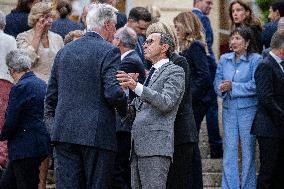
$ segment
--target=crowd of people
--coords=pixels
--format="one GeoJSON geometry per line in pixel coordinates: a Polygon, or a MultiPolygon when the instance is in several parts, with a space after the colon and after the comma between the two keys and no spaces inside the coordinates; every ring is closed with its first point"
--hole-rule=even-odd
{"type": "Polygon", "coordinates": [[[284,6],[282,1],[271,3],[269,11],[269,22],[263,26],[248,4],[241,0],[235,0],[231,2],[228,10],[231,21],[231,28],[229,44],[230,49],[219,58],[215,56],[212,48],[213,42],[213,31],[209,18],[214,0],[193,0],[193,9],[180,13],[173,18],[173,26],[159,21],[161,15],[156,7],[133,7],[127,16],[115,8],[117,0],[100,0],[85,6],[79,22],[69,19],[72,9],[70,2],[66,0],[58,1],[55,13],[50,3],[34,0],[18,0],[17,7],[6,16],[0,10],[0,169],[0,189],[45,189],[49,167],[54,169],[57,189],[71,188],[76,189],[203,189],[201,154],[198,143],[201,124],[205,116],[210,146],[210,158],[215,159],[223,158],[222,189],[281,189],[284,185],[284,6]],[[224,132],[223,141],[220,135],[219,126],[217,97],[222,98],[222,124],[224,132]],[[256,141],[259,145],[260,157],[260,169],[257,177],[255,159],[256,141]],[[241,174],[239,166],[239,154],[241,154],[241,174]]]}

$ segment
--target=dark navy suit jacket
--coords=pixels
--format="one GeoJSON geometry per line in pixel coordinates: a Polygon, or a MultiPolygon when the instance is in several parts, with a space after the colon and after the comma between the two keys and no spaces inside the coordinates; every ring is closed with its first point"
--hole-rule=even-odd
{"type": "Polygon", "coordinates": [[[185,57],[189,65],[192,74],[191,85],[192,98],[193,104],[196,100],[200,100],[207,104],[208,104],[212,101],[210,96],[209,93],[211,83],[210,74],[207,55],[206,54],[204,46],[198,41],[197,40],[193,42],[192,43],[189,48],[183,51],[181,55],[185,57]]]}
{"type": "Polygon", "coordinates": [[[16,38],[18,34],[28,30],[31,28],[28,25],[28,17],[29,13],[24,11],[16,11],[12,10],[11,13],[6,16],[6,25],[4,31],[6,33],[15,37],[16,38]]]}
{"type": "Polygon", "coordinates": [[[0,140],[8,140],[8,152],[9,160],[14,160],[32,157],[38,157],[48,155],[50,151],[50,138],[46,128],[43,122],[43,118],[44,98],[46,90],[46,85],[44,81],[38,78],[32,72],[28,72],[23,75],[16,85],[12,87],[9,98],[8,106],[6,111],[5,120],[4,126],[0,136],[0,140]]]}
{"type": "Polygon", "coordinates": [[[64,39],[67,34],[71,31],[78,30],[84,30],[84,26],[80,23],[74,22],[66,18],[60,18],[55,21],[54,21],[50,30],[58,34],[64,39]]]}
{"type": "Polygon", "coordinates": [[[269,54],[262,62],[258,67],[255,73],[256,89],[258,101],[258,106],[252,129],[252,134],[263,137],[284,138],[284,74],[279,65],[273,57],[269,54]]]}
{"type": "Polygon", "coordinates": [[[62,49],[58,53],[55,58],[48,85],[45,103],[45,116],[47,125],[51,128],[52,141],[69,143],[89,146],[93,146],[98,148],[116,151],[115,108],[123,118],[126,114],[127,104],[127,99],[126,95],[120,86],[116,78],[117,71],[117,67],[120,63],[120,54],[119,49],[103,39],[100,35],[94,32],[88,32],[85,36],[75,41],[68,44],[62,49]]]}
{"type": "MultiPolygon", "coordinates": [[[[125,71],[127,73],[139,73],[138,81],[141,83],[144,83],[145,77],[145,68],[141,60],[136,51],[132,51],[123,58],[120,65],[119,66],[119,70],[125,71]]],[[[127,123],[122,124],[124,123],[121,122],[121,118],[122,117],[118,116],[117,117],[116,131],[125,131],[130,132],[131,130],[131,125],[127,123]]],[[[133,99],[137,96],[133,91],[129,90],[129,94],[128,103],[131,103],[133,99]]]]}
{"type": "Polygon", "coordinates": [[[125,14],[125,13],[120,12],[116,12],[117,17],[117,21],[116,28],[117,30],[122,27],[127,23],[127,18],[125,14]]]}
{"type": "Polygon", "coordinates": [[[265,48],[269,48],[270,46],[271,39],[273,35],[276,31],[278,26],[278,21],[274,22],[269,22],[264,25],[263,28],[262,35],[261,33],[262,42],[265,47],[265,48]]]}

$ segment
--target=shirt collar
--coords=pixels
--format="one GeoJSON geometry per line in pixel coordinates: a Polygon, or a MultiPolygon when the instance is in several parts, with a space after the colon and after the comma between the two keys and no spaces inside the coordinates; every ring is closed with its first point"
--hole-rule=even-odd
{"type": "Polygon", "coordinates": [[[193,7],[192,10],[194,10],[198,11],[203,14],[203,13],[199,8],[193,7]]]}
{"type": "Polygon", "coordinates": [[[169,60],[167,57],[166,59],[162,59],[157,62],[158,63],[153,64],[153,67],[157,70],[165,64],[169,62],[169,60]]]}
{"type": "Polygon", "coordinates": [[[129,50],[125,52],[121,55],[121,60],[122,60],[130,53],[134,51],[135,50],[129,50]]]}
{"type": "Polygon", "coordinates": [[[271,50],[269,53],[275,60],[279,65],[282,71],[284,72],[284,70],[281,64],[281,63],[283,60],[272,52],[271,50]]]}
{"type": "Polygon", "coordinates": [[[274,59],[275,59],[278,64],[280,64],[283,60],[272,52],[271,50],[269,53],[274,59]]]}

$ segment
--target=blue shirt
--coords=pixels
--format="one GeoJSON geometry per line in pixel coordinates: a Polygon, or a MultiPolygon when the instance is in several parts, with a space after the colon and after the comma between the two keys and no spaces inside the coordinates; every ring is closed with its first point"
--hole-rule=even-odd
{"type": "Polygon", "coordinates": [[[257,67],[262,59],[261,55],[254,53],[248,54],[247,56],[243,55],[240,57],[240,61],[237,63],[235,60],[235,52],[230,52],[232,53],[227,53],[221,56],[216,73],[214,84],[215,91],[217,95],[223,98],[223,108],[231,108],[238,109],[245,108],[257,105],[256,88],[254,76],[257,67]],[[232,89],[229,91],[221,93],[219,86],[223,80],[228,80],[232,81],[232,89]]]}

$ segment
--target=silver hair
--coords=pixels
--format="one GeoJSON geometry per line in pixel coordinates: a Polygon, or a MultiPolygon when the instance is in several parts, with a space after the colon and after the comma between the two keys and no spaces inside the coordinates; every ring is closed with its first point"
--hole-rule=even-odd
{"type": "Polygon", "coordinates": [[[160,35],[160,43],[161,45],[165,44],[169,45],[169,47],[166,53],[166,55],[168,58],[172,58],[171,57],[173,54],[175,50],[175,45],[174,41],[170,35],[165,33],[159,33],[160,35]]]}
{"type": "Polygon", "coordinates": [[[278,49],[283,47],[284,45],[284,30],[279,30],[277,31],[276,31],[272,37],[270,45],[272,49],[278,49]]]}
{"type": "Polygon", "coordinates": [[[1,10],[0,12],[0,30],[4,30],[4,29],[6,25],[6,19],[5,15],[1,10]]]}
{"type": "Polygon", "coordinates": [[[10,51],[6,56],[6,63],[8,67],[19,73],[22,72],[30,70],[32,62],[31,58],[29,56],[27,51],[23,49],[17,49],[10,51]]]}
{"type": "Polygon", "coordinates": [[[94,31],[102,29],[106,21],[117,23],[117,19],[116,15],[117,9],[112,6],[108,4],[103,4],[97,3],[99,4],[94,4],[89,11],[87,15],[86,21],[87,25],[87,30],[90,31],[94,31]]]}
{"type": "Polygon", "coordinates": [[[280,18],[278,22],[278,28],[276,29],[280,30],[284,30],[284,16],[280,18]]]}
{"type": "Polygon", "coordinates": [[[117,35],[115,37],[119,38],[125,48],[135,49],[137,41],[137,36],[136,32],[131,28],[126,26],[122,28],[121,28],[117,31],[117,35]]]}

